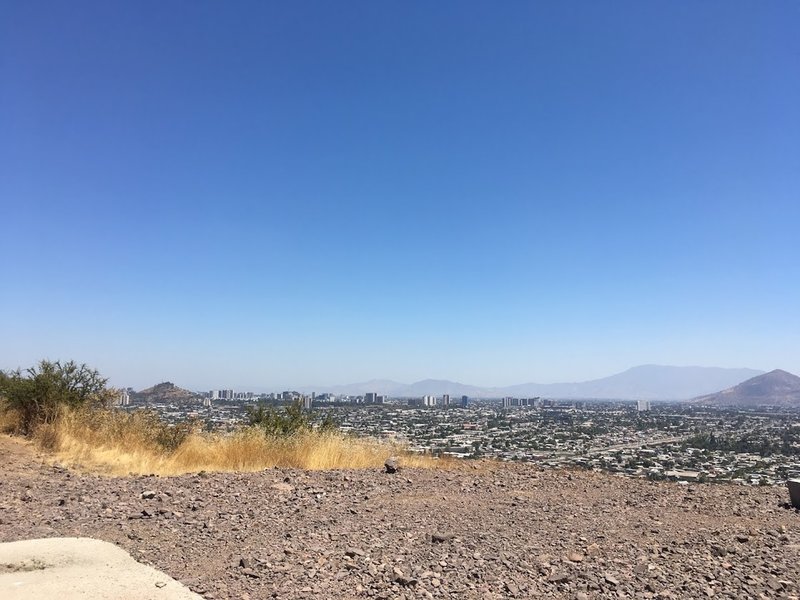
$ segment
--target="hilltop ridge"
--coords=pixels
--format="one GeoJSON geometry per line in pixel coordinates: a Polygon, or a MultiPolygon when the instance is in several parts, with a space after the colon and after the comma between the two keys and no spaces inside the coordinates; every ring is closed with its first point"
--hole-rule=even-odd
{"type": "Polygon", "coordinates": [[[168,402],[179,403],[195,401],[198,397],[197,394],[188,390],[179,387],[171,382],[167,381],[155,385],[149,388],[131,394],[131,399],[140,402],[168,402]]]}
{"type": "Polygon", "coordinates": [[[697,403],[718,406],[734,406],[738,407],[757,406],[767,406],[800,407],[800,377],[780,369],[776,369],[767,373],[749,379],[737,385],[719,392],[702,396],[693,400],[697,403]]]}

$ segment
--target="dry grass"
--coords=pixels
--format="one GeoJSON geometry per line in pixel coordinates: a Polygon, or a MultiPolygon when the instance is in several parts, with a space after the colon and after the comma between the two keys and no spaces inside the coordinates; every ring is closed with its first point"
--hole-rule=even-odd
{"type": "Polygon", "coordinates": [[[1,399],[0,402],[0,433],[11,434],[17,432],[21,418],[18,413],[5,406],[1,399]]]}
{"type": "Polygon", "coordinates": [[[400,447],[372,440],[356,438],[338,433],[304,433],[282,438],[270,438],[255,428],[243,428],[231,434],[207,434],[188,427],[178,431],[167,426],[153,415],[115,411],[65,413],[55,423],[42,426],[36,432],[36,441],[51,452],[58,461],[82,469],[112,475],[145,474],[173,475],[202,471],[254,471],[277,466],[313,470],[355,468],[380,468],[389,455],[400,457],[400,464],[407,467],[440,468],[451,462],[406,452],[400,447]]]}

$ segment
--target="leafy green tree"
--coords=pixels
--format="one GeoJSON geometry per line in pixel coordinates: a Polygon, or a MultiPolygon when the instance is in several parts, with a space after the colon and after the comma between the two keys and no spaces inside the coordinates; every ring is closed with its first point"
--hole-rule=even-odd
{"type": "Polygon", "coordinates": [[[23,371],[0,372],[0,409],[14,412],[17,432],[26,435],[31,435],[39,424],[53,422],[64,409],[91,408],[107,407],[112,402],[113,392],[106,387],[107,379],[100,376],[99,372],[83,364],[79,365],[73,361],[66,362],[42,360],[38,365],[23,371]]]}

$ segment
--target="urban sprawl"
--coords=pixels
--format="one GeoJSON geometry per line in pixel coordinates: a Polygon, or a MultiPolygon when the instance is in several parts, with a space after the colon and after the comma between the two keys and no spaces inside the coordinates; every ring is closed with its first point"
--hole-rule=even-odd
{"type": "Polygon", "coordinates": [[[462,459],[489,458],[506,461],[529,461],[546,467],[567,466],[607,471],[624,476],[692,482],[728,482],[746,485],[775,485],[800,475],[800,411],[789,409],[729,409],[674,402],[624,401],[583,401],[528,398],[474,399],[466,396],[430,395],[413,398],[392,398],[372,392],[360,396],[306,395],[291,391],[266,394],[217,390],[200,394],[191,402],[134,401],[130,390],[122,392],[119,404],[126,410],[148,407],[173,423],[192,418],[202,420],[209,429],[230,430],[247,420],[248,409],[260,403],[278,407],[297,401],[319,421],[330,415],[341,431],[407,445],[412,451],[462,459]]]}

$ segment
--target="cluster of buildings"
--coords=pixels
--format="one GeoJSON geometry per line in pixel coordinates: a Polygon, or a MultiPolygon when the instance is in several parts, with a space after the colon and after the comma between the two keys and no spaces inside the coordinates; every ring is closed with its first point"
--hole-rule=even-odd
{"type": "Polygon", "coordinates": [[[211,401],[218,400],[229,401],[240,400],[245,401],[252,400],[258,396],[252,392],[236,392],[232,389],[224,389],[222,390],[213,390],[209,391],[206,397],[211,401]]]}
{"type": "Polygon", "coordinates": [[[131,395],[133,392],[132,388],[126,388],[121,390],[117,398],[116,404],[119,406],[129,406],[131,402],[131,395]]]}
{"type": "MultiPolygon", "coordinates": [[[[718,409],[675,403],[641,401],[564,401],[536,398],[471,399],[463,395],[458,403],[447,394],[414,398],[389,398],[374,392],[356,396],[338,396],[331,394],[302,394],[293,390],[259,395],[231,390],[214,390],[197,396],[203,403],[149,402],[150,407],[160,411],[171,423],[193,416],[204,420],[212,427],[233,428],[247,419],[247,409],[255,400],[283,404],[299,400],[320,419],[330,416],[344,431],[405,444],[412,450],[436,455],[532,462],[553,467],[568,465],[612,472],[623,476],[690,481],[731,481],[737,483],[767,485],[784,481],[788,477],[800,477],[800,411],[718,409]]],[[[131,410],[133,389],[122,390],[116,403],[131,410]]]]}
{"type": "Polygon", "coordinates": [[[406,444],[415,451],[462,458],[490,458],[507,461],[528,461],[550,467],[571,466],[610,472],[623,476],[684,481],[724,481],[743,484],[768,485],[782,482],[788,477],[800,477],[800,412],[767,414],[757,411],[711,410],[675,403],[602,402],[545,400],[525,407],[500,400],[476,400],[467,410],[422,410],[402,404],[390,404],[378,410],[362,410],[338,406],[331,415],[345,430],[406,444]],[[715,431],[728,442],[726,448],[699,443],[703,432],[715,431]]]}
{"type": "Polygon", "coordinates": [[[423,407],[450,406],[450,396],[446,394],[439,399],[433,395],[425,395],[420,398],[410,398],[407,402],[408,406],[423,407]]]}
{"type": "Polygon", "coordinates": [[[502,408],[523,407],[540,407],[542,403],[540,397],[530,398],[503,397],[502,400],[502,408]]]}

